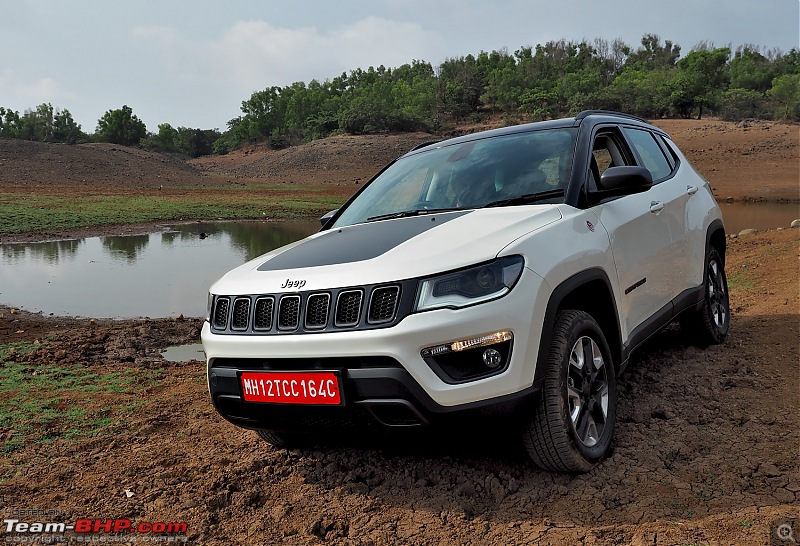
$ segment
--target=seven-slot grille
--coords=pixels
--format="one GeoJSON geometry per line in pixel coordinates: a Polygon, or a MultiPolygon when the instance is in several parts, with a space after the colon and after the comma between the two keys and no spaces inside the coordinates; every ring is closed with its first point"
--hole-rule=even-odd
{"type": "Polygon", "coordinates": [[[216,296],[210,322],[213,330],[234,333],[274,334],[278,333],[309,332],[388,325],[397,319],[401,290],[401,285],[386,285],[377,287],[351,288],[322,292],[228,297],[230,296],[216,296]]]}

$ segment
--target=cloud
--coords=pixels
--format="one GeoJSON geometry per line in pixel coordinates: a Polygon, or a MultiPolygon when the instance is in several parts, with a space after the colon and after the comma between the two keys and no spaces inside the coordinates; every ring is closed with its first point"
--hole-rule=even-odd
{"type": "Polygon", "coordinates": [[[60,107],[59,101],[73,99],[75,95],[65,90],[57,80],[49,77],[41,77],[30,81],[26,81],[11,70],[5,70],[0,75],[0,90],[7,101],[12,104],[25,104],[25,108],[32,108],[42,103],[48,102],[60,107]]]}
{"type": "Polygon", "coordinates": [[[228,81],[251,92],[274,85],[283,86],[294,82],[329,78],[350,70],[383,64],[390,67],[401,65],[427,56],[431,48],[439,48],[441,44],[438,35],[424,30],[419,24],[393,21],[376,17],[369,17],[326,32],[320,32],[316,27],[280,28],[261,20],[238,21],[225,31],[210,47],[215,71],[227,75],[228,81]]]}

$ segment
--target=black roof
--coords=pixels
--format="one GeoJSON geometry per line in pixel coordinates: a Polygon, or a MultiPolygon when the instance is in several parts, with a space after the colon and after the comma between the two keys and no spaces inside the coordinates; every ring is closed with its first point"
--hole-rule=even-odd
{"type": "Polygon", "coordinates": [[[534,131],[560,128],[577,127],[588,117],[598,118],[598,122],[606,121],[611,122],[637,122],[652,127],[646,120],[640,117],[624,113],[601,110],[584,110],[574,117],[565,118],[529,123],[482,131],[445,140],[423,143],[416,146],[405,155],[415,154],[423,149],[437,148],[482,139],[516,134],[534,131]]]}

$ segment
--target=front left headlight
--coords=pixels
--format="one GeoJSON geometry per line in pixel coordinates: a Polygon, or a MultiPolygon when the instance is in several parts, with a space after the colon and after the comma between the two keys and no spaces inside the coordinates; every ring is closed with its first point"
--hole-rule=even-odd
{"type": "Polygon", "coordinates": [[[520,277],[524,266],[524,260],[522,256],[515,255],[502,258],[486,263],[419,281],[414,311],[421,311],[439,308],[461,308],[501,297],[511,290],[520,277]]]}
{"type": "Polygon", "coordinates": [[[207,296],[207,304],[205,320],[209,322],[210,322],[211,313],[213,305],[214,300],[214,296],[213,294],[209,292],[207,296]]]}

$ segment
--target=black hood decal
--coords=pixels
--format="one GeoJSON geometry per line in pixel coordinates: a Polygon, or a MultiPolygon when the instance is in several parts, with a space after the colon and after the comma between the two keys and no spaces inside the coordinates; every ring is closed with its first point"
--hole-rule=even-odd
{"type": "Polygon", "coordinates": [[[326,233],[296,246],[270,259],[258,267],[258,271],[269,271],[312,267],[363,261],[382,255],[400,244],[422,233],[466,214],[471,211],[464,211],[421,215],[402,219],[379,221],[330,230],[326,233]]]}

